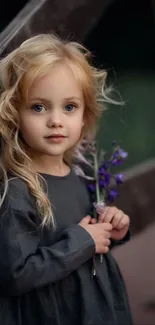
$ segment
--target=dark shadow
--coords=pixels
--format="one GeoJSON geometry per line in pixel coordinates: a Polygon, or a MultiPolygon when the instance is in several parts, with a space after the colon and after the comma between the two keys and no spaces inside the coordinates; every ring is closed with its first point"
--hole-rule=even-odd
{"type": "Polygon", "coordinates": [[[144,69],[155,69],[155,22],[153,14],[153,9],[151,4],[151,0],[116,0],[109,8],[107,12],[101,17],[100,21],[94,30],[90,33],[85,41],[85,45],[94,52],[97,56],[96,60],[98,64],[103,64],[104,68],[113,68],[117,70],[132,70],[139,69],[144,71],[144,69]]]}
{"type": "Polygon", "coordinates": [[[28,2],[28,0],[14,1],[4,0],[6,1],[2,1],[0,7],[0,32],[2,32],[5,28],[12,20],[20,11],[28,2]]]}

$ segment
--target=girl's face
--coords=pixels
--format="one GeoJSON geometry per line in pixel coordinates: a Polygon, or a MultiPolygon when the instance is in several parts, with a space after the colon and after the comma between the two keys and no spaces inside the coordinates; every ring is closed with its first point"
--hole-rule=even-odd
{"type": "Polygon", "coordinates": [[[81,135],[83,125],[84,103],[82,92],[78,83],[76,80],[72,71],[66,64],[58,64],[48,74],[33,84],[32,88],[30,89],[28,101],[26,107],[21,107],[19,111],[20,125],[21,132],[24,139],[34,156],[36,155],[55,156],[62,158],[65,152],[76,144],[81,135]]]}

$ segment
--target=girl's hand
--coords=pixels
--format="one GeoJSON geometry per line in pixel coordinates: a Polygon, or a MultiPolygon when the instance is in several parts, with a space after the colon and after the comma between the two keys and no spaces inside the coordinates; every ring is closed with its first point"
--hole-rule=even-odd
{"type": "Polygon", "coordinates": [[[103,254],[108,252],[109,251],[109,247],[111,243],[110,241],[112,226],[110,223],[105,223],[107,222],[101,223],[103,224],[96,223],[95,219],[91,219],[91,217],[89,216],[87,216],[83,218],[79,224],[82,227],[90,234],[93,239],[95,243],[96,253],[99,254],[103,254]]]}
{"type": "Polygon", "coordinates": [[[122,240],[125,236],[129,228],[130,222],[128,215],[124,214],[124,212],[115,207],[105,207],[105,208],[104,212],[100,215],[99,216],[98,222],[101,223],[112,223],[110,224],[114,227],[113,228],[111,232],[111,239],[118,240],[122,240]]]}

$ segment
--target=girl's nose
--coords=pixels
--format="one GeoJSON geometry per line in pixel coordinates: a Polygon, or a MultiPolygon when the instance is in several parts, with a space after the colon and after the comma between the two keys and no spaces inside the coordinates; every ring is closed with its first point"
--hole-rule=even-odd
{"type": "Polygon", "coordinates": [[[48,122],[47,125],[50,129],[51,128],[63,127],[63,123],[62,114],[59,110],[52,110],[52,112],[50,112],[50,114],[48,118],[48,122]]]}

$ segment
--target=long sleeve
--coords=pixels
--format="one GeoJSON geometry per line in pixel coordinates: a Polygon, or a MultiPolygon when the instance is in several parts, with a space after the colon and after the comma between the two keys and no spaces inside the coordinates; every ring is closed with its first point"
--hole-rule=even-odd
{"type": "Polygon", "coordinates": [[[78,225],[74,225],[61,231],[57,239],[58,240],[48,247],[44,247],[40,245],[40,230],[38,230],[32,218],[24,209],[20,211],[12,208],[10,203],[3,210],[1,207],[0,224],[0,290],[5,295],[18,295],[61,280],[66,277],[93,256],[95,249],[94,241],[87,231],[78,225]]]}

